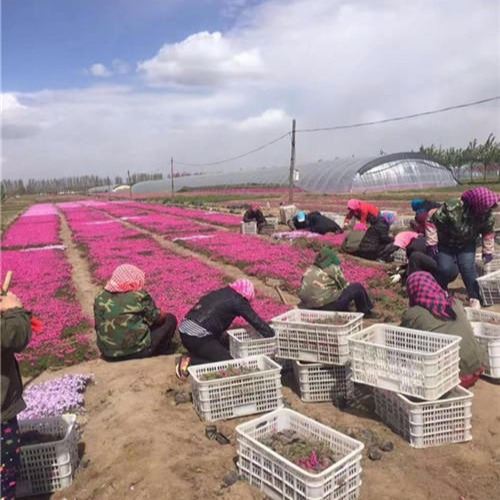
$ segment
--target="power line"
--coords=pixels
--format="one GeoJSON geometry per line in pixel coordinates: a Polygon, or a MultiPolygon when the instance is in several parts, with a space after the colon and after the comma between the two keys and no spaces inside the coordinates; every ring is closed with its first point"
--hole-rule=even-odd
{"type": "Polygon", "coordinates": [[[336,130],[356,128],[405,120],[441,113],[453,110],[470,107],[489,102],[500,100],[500,96],[495,96],[489,98],[462,104],[441,108],[434,110],[405,115],[379,120],[343,125],[339,125],[327,127],[303,129],[297,129],[296,132],[314,132],[336,130]]]}
{"type": "MultiPolygon", "coordinates": [[[[398,116],[385,119],[342,125],[338,125],[326,127],[303,129],[297,129],[295,133],[307,133],[357,128],[412,119],[424,116],[432,115],[450,111],[474,106],[498,100],[500,100],[500,95],[475,101],[412,114],[398,116]]],[[[178,165],[196,167],[199,166],[213,166],[240,159],[262,150],[278,142],[291,135],[291,130],[264,144],[242,154],[221,160],[203,163],[190,163],[178,161],[174,162],[178,165]]]]}
{"type": "Polygon", "coordinates": [[[175,163],[178,165],[189,166],[211,166],[220,164],[242,158],[249,155],[264,149],[271,145],[276,143],[283,139],[291,134],[290,131],[258,147],[239,155],[229,158],[222,160],[206,163],[188,163],[176,161],[175,163]]]}

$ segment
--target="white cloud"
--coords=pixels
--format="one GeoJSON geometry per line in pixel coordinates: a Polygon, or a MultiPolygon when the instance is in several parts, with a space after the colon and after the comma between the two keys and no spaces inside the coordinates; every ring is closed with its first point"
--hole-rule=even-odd
{"type": "Polygon", "coordinates": [[[273,128],[277,126],[281,126],[285,129],[290,126],[291,119],[286,112],[280,109],[269,109],[257,116],[249,117],[236,124],[239,129],[245,131],[249,131],[259,129],[273,128]]]}
{"type": "MultiPolygon", "coordinates": [[[[489,0],[457,0],[401,2],[394,0],[314,0],[272,0],[244,11],[233,29],[223,34],[200,32],[175,44],[167,45],[139,65],[141,75],[156,89],[150,91],[136,87],[108,86],[37,92],[30,94],[12,93],[4,107],[13,111],[4,117],[4,139],[17,138],[3,141],[4,176],[47,176],[88,173],[121,174],[129,170],[165,169],[170,158],[196,163],[223,159],[252,149],[290,130],[290,118],[296,118],[298,129],[372,120],[437,108],[497,94],[500,87],[500,63],[497,51],[498,25],[489,0]]],[[[378,155],[380,149],[390,152],[418,149],[421,143],[463,147],[473,137],[483,140],[493,131],[500,138],[499,105],[491,104],[393,124],[349,130],[297,135],[297,163],[340,157],[378,155]]],[[[289,162],[289,141],[283,140],[256,154],[227,165],[235,169],[265,165],[283,165],[289,162]]],[[[105,69],[118,75],[118,63],[105,69]]]]}
{"type": "Polygon", "coordinates": [[[147,82],[154,86],[159,86],[173,84],[201,86],[209,86],[229,83],[234,80],[251,80],[262,76],[263,69],[260,51],[256,48],[243,49],[239,48],[237,43],[218,32],[201,32],[192,35],[178,43],[164,45],[153,58],[138,63],[138,71],[143,74],[147,82]]]}
{"type": "Polygon", "coordinates": [[[106,66],[100,63],[96,63],[92,65],[91,65],[89,69],[88,70],[91,75],[96,77],[105,78],[109,77],[113,74],[112,73],[106,66]]]}

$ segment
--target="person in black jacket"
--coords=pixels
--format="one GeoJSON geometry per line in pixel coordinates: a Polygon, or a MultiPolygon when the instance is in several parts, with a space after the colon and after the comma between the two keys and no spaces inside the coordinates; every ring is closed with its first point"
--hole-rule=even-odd
{"type": "Polygon", "coordinates": [[[266,220],[258,204],[252,204],[246,211],[243,216],[243,222],[247,223],[249,222],[256,221],[258,233],[261,231],[262,227],[266,225],[266,220]]]}
{"type": "Polygon", "coordinates": [[[274,336],[274,332],[270,326],[261,319],[249,304],[255,296],[254,286],[248,279],[239,279],[228,286],[209,293],[202,297],[194,307],[189,311],[179,327],[180,337],[183,345],[189,352],[189,356],[182,356],[176,363],[176,376],[181,379],[188,378],[188,366],[232,359],[229,350],[222,344],[222,334],[228,329],[235,318],[241,316],[263,336],[268,337],[274,336]]]}
{"type": "Polygon", "coordinates": [[[292,229],[303,229],[323,235],[330,232],[335,234],[343,232],[342,228],[333,220],[316,211],[311,212],[307,214],[302,211],[296,214],[292,219],[289,224],[292,229]]]}
{"type": "Polygon", "coordinates": [[[393,243],[393,238],[389,235],[389,231],[391,222],[391,215],[385,214],[380,216],[371,224],[362,240],[356,253],[357,256],[370,260],[378,260],[386,248],[393,243]]]}

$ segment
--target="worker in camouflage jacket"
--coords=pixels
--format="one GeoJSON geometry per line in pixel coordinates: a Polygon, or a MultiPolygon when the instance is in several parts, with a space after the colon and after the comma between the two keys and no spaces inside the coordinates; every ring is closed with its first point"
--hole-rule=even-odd
{"type": "Polygon", "coordinates": [[[167,353],[177,325],[176,317],[171,314],[164,314],[158,309],[149,293],[144,290],[145,276],[143,272],[133,265],[126,264],[117,267],[104,289],[96,298],[94,304],[95,326],[97,337],[97,345],[103,357],[108,360],[118,360],[149,357],[154,355],[167,353]]]}
{"type": "Polygon", "coordinates": [[[426,238],[427,252],[436,259],[441,273],[440,285],[445,289],[459,270],[465,286],[472,306],[479,306],[480,296],[475,262],[476,258],[476,246],[478,238],[482,236],[482,254],[483,262],[487,264],[492,261],[494,254],[494,231],[495,221],[492,211],[497,205],[499,197],[495,192],[483,187],[477,187],[463,193],[461,199],[453,199],[446,202],[431,215],[426,225],[426,238]]]}
{"type": "Polygon", "coordinates": [[[314,264],[307,269],[303,277],[299,294],[301,302],[299,307],[310,309],[318,309],[334,311],[348,311],[352,301],[357,311],[370,317],[373,305],[364,287],[359,283],[348,284],[340,266],[340,261],[335,251],[327,247],[323,247],[317,256],[314,264]]]}

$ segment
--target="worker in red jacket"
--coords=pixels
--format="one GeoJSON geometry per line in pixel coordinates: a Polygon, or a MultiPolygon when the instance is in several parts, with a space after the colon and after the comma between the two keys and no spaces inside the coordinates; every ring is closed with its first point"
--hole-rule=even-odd
{"type": "Polygon", "coordinates": [[[357,199],[350,199],[347,204],[348,212],[345,218],[344,223],[344,229],[348,228],[353,217],[357,218],[359,222],[364,224],[368,223],[370,224],[374,222],[379,216],[380,212],[379,208],[374,205],[367,203],[357,199]]]}

